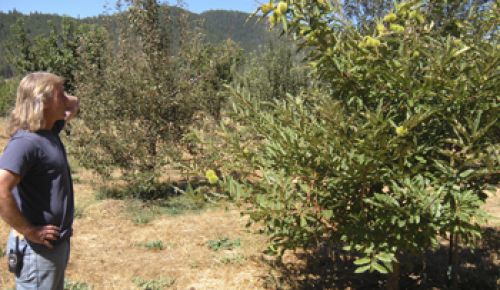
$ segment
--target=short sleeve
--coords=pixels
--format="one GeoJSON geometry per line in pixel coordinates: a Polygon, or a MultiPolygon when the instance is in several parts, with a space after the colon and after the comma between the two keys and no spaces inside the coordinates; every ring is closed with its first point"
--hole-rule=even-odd
{"type": "Polygon", "coordinates": [[[23,177],[30,168],[35,164],[36,160],[37,152],[37,148],[32,140],[27,139],[29,138],[17,137],[12,137],[9,141],[0,157],[0,169],[4,169],[12,172],[22,177],[23,177]]]}

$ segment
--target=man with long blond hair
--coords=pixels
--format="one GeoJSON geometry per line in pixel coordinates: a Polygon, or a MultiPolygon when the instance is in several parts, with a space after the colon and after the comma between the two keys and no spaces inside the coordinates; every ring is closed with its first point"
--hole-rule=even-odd
{"type": "Polygon", "coordinates": [[[62,290],[64,286],[64,272],[68,262],[74,210],[73,185],[64,147],[59,137],[60,132],[68,120],[75,115],[79,107],[77,97],[65,95],[64,88],[64,79],[54,74],[45,72],[37,72],[26,75],[21,81],[17,90],[16,104],[11,114],[8,129],[10,139],[0,158],[0,216],[12,228],[7,243],[7,251],[9,270],[15,274],[16,289],[52,289],[62,290]]]}

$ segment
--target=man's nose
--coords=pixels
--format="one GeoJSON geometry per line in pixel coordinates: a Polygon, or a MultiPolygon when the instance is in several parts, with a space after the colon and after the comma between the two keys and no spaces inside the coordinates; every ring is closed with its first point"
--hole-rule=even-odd
{"type": "Polygon", "coordinates": [[[69,104],[69,98],[67,94],[65,93],[64,92],[63,98],[63,102],[65,106],[68,106],[69,104]]]}

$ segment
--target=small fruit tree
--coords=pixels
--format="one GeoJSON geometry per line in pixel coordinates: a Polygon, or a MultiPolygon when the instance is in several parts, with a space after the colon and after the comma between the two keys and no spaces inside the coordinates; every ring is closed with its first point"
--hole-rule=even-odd
{"type": "Polygon", "coordinates": [[[127,12],[115,15],[119,33],[117,41],[110,40],[105,30],[97,30],[80,39],[79,54],[82,60],[82,67],[77,79],[77,95],[82,98],[80,119],[75,121],[72,148],[76,151],[75,155],[84,166],[94,169],[104,178],[119,170],[122,179],[129,184],[127,193],[144,199],[157,198],[158,180],[167,161],[170,165],[182,157],[180,141],[200,110],[218,117],[224,98],[218,94],[219,87],[229,77],[227,72],[237,57],[239,49],[234,43],[228,42],[215,47],[204,46],[202,34],[190,26],[185,12],[174,13],[176,8],[164,5],[154,0],[129,0],[127,12]]]}
{"type": "Polygon", "coordinates": [[[499,52],[498,47],[498,5],[496,1],[479,5],[467,4],[446,23],[453,23],[453,31],[434,20],[448,9],[434,5],[434,1],[418,1],[398,2],[382,17],[374,18],[361,28],[345,15],[341,2],[320,0],[290,0],[265,3],[260,9],[270,20],[271,25],[281,24],[285,30],[294,35],[309,54],[307,62],[312,68],[314,77],[327,88],[307,91],[272,104],[256,102],[244,87],[233,88],[234,123],[222,124],[230,157],[223,172],[240,171],[254,176],[247,180],[226,178],[232,194],[248,197],[251,202],[249,212],[252,220],[264,222],[266,231],[270,236],[270,250],[277,252],[298,247],[315,247],[320,241],[329,240],[343,244],[358,255],[354,262],[358,267],[356,272],[373,271],[384,273],[392,272],[401,253],[421,253],[437,246],[439,236],[469,245],[480,236],[480,224],[485,216],[481,208],[487,186],[498,182],[499,154],[498,94],[500,83],[498,77],[499,52]]]}

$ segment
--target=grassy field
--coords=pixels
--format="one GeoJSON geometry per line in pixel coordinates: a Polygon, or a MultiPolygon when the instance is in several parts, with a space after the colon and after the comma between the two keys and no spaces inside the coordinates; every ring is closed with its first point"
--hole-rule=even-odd
{"type": "MultiPolygon", "coordinates": [[[[74,170],[76,209],[71,257],[67,273],[67,289],[268,289],[292,288],[297,289],[379,289],[381,277],[376,275],[353,276],[350,262],[338,257],[317,258],[322,253],[290,252],[285,255],[282,261],[274,262],[263,255],[262,251],[265,247],[265,237],[245,228],[246,220],[232,204],[213,205],[200,210],[173,215],[169,214],[154,214],[151,209],[136,201],[96,199],[97,179],[91,172],[75,166],[74,170]]],[[[463,251],[464,263],[468,263],[477,279],[483,276],[498,280],[498,248],[498,220],[500,216],[500,199],[498,194],[489,199],[485,209],[498,219],[493,218],[491,226],[497,230],[491,231],[480,251],[475,252],[468,260],[467,251],[463,251]]],[[[0,262],[0,289],[13,289],[13,278],[7,270],[5,262],[0,262]]],[[[5,223],[0,222],[0,243],[4,243],[9,229],[5,223]]],[[[430,253],[429,261],[438,257],[441,261],[446,260],[446,251],[430,253]]],[[[428,266],[430,271],[447,266],[436,263],[428,266]]],[[[436,280],[434,290],[444,283],[436,280]]],[[[7,139],[1,138],[0,145],[2,149],[7,139]]],[[[413,283],[408,278],[401,283],[413,283]]]]}

